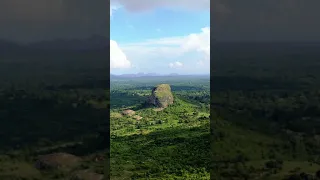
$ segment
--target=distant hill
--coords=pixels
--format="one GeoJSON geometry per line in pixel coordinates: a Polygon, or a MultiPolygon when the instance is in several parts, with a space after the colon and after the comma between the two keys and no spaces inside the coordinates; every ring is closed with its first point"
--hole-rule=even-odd
{"type": "Polygon", "coordinates": [[[154,73],[146,73],[148,74],[142,73],[138,73],[136,74],[125,74],[117,75],[111,74],[110,77],[113,78],[130,78],[145,77],[159,76],[161,76],[154,73]]]}
{"type": "Polygon", "coordinates": [[[94,35],[90,37],[83,39],[59,39],[48,41],[43,41],[29,44],[29,47],[39,49],[54,49],[73,50],[81,50],[100,49],[104,49],[109,48],[109,39],[106,37],[98,35],[94,35]]]}
{"type": "Polygon", "coordinates": [[[260,56],[263,54],[270,54],[274,55],[276,54],[280,54],[285,55],[283,54],[300,53],[314,53],[319,52],[320,44],[320,42],[219,42],[215,41],[212,45],[214,52],[222,54],[234,54],[237,56],[259,55],[260,56]]]}
{"type": "Polygon", "coordinates": [[[1,54],[15,51],[20,51],[24,49],[26,48],[22,45],[17,44],[17,43],[1,39],[0,40],[0,52],[1,54]]]}
{"type": "Polygon", "coordinates": [[[138,78],[147,77],[145,78],[150,77],[185,77],[202,76],[206,77],[208,76],[209,78],[209,74],[207,75],[181,75],[176,73],[166,74],[149,73],[139,73],[135,74],[122,74],[120,75],[110,74],[110,78],[112,79],[121,78],[127,79],[125,78],[138,78]]]}
{"type": "Polygon", "coordinates": [[[72,51],[77,50],[75,51],[84,50],[102,50],[109,49],[109,39],[106,37],[98,35],[94,35],[92,36],[87,38],[81,39],[59,39],[43,41],[26,44],[21,44],[14,42],[6,40],[0,39],[0,53],[3,54],[11,53],[24,52],[38,52],[39,50],[52,51],[57,51],[61,50],[66,51],[72,51]]]}
{"type": "Polygon", "coordinates": [[[179,74],[177,73],[173,73],[169,74],[169,76],[179,76],[179,74]]]}

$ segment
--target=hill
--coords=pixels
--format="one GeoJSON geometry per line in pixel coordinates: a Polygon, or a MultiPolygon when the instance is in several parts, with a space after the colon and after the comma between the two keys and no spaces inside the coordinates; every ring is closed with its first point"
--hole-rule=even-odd
{"type": "Polygon", "coordinates": [[[152,93],[148,100],[150,104],[155,106],[159,108],[165,108],[174,103],[174,98],[172,94],[170,85],[168,84],[161,84],[152,89],[152,93]]]}
{"type": "Polygon", "coordinates": [[[209,174],[210,165],[208,156],[209,150],[209,110],[207,105],[209,104],[209,79],[194,78],[194,81],[187,78],[171,79],[167,77],[162,78],[130,79],[119,81],[111,81],[111,162],[111,179],[210,179],[209,174]],[[174,99],[174,103],[161,111],[155,111],[155,107],[149,107],[143,106],[144,103],[152,93],[153,87],[159,84],[171,84],[174,99]],[[123,109],[130,109],[135,111],[135,114],[143,118],[138,120],[133,116],[124,116],[120,114],[123,109]],[[188,89],[188,83],[198,82],[196,86],[188,89]],[[200,88],[205,87],[200,92],[192,88],[200,88]],[[143,84],[147,86],[139,86],[143,84]]]}

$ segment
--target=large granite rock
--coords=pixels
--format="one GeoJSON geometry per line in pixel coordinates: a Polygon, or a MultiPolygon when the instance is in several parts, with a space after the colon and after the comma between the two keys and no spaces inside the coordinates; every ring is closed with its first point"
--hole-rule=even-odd
{"type": "Polygon", "coordinates": [[[152,94],[149,98],[149,103],[150,103],[155,106],[159,108],[165,108],[172,104],[173,104],[174,100],[173,94],[172,94],[170,85],[168,84],[161,84],[152,89],[152,94]]]}

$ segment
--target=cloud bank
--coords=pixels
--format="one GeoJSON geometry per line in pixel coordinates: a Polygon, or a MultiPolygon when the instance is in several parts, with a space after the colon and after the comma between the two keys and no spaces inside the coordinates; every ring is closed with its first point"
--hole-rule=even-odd
{"type": "Polygon", "coordinates": [[[198,10],[209,10],[210,8],[210,0],[196,0],[198,1],[192,0],[111,0],[111,5],[117,4],[121,4],[125,9],[131,12],[140,12],[153,10],[160,7],[172,9],[177,9],[198,10]]]}
{"type": "Polygon", "coordinates": [[[131,63],[127,58],[123,51],[121,50],[116,41],[112,40],[110,40],[110,64],[111,70],[114,69],[125,68],[129,68],[131,67],[131,63]]]}
{"type": "Polygon", "coordinates": [[[185,36],[174,37],[170,37],[155,39],[151,39],[140,42],[132,43],[127,43],[121,44],[121,51],[126,54],[124,55],[119,51],[115,41],[113,41],[116,50],[111,52],[111,67],[125,68],[129,68],[128,61],[125,57],[128,57],[133,65],[140,65],[153,63],[156,61],[163,61],[163,63],[169,64],[169,67],[174,68],[184,68],[192,70],[198,66],[200,61],[201,66],[209,69],[210,63],[210,27],[206,27],[201,29],[201,31],[197,33],[193,33],[185,36]],[[122,65],[115,66],[115,62],[117,62],[122,65]],[[116,52],[123,55],[115,55],[116,52]],[[172,63],[173,60],[176,63],[172,63]],[[166,61],[171,61],[171,63],[166,61]]]}

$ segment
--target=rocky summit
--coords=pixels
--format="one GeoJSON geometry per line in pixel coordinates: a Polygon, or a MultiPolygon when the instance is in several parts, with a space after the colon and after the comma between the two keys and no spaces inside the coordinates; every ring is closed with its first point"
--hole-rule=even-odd
{"type": "Polygon", "coordinates": [[[169,106],[171,104],[173,104],[174,100],[173,94],[172,94],[170,85],[168,84],[160,84],[153,88],[152,93],[152,94],[149,98],[149,103],[150,103],[155,106],[159,108],[165,108],[169,106]]]}

